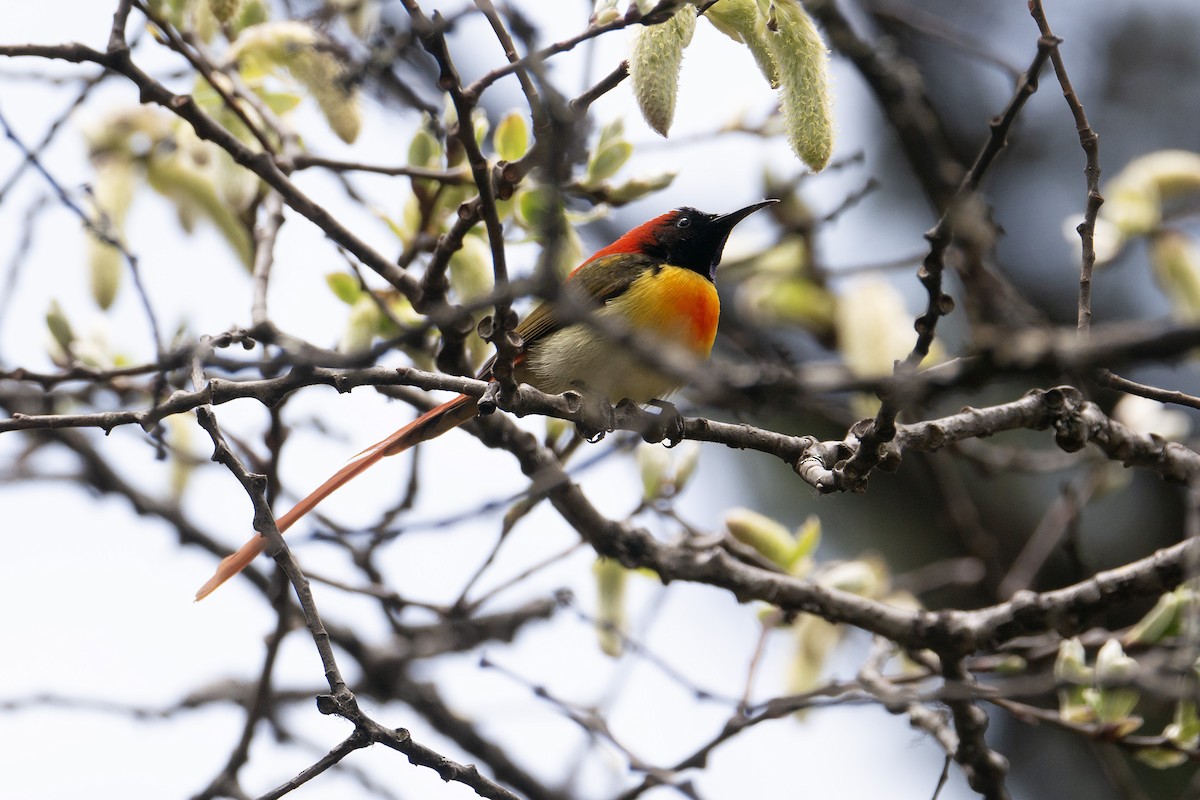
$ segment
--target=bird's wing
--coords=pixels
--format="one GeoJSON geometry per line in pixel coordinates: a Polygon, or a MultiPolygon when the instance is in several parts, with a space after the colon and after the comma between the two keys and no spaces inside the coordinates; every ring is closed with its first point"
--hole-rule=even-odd
{"type": "MultiPolygon", "coordinates": [[[[620,253],[601,257],[588,262],[575,271],[564,285],[564,290],[572,291],[577,298],[586,298],[598,307],[623,294],[641,274],[661,265],[661,260],[647,255],[620,253]]],[[[560,317],[554,301],[546,301],[535,307],[518,325],[516,331],[527,346],[563,327],[563,321],[560,317]]],[[[483,365],[478,374],[481,379],[489,379],[494,361],[494,356],[483,365]]]]}

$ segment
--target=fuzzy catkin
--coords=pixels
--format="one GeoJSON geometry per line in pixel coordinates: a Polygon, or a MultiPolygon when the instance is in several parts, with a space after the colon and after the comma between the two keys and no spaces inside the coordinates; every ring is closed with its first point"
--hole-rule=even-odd
{"type": "Polygon", "coordinates": [[[696,27],[695,8],[686,4],[666,22],[640,29],[634,44],[629,67],[634,93],[642,113],[650,127],[663,136],[667,136],[674,117],[680,69],[684,50],[690,43],[696,27]]]}
{"type": "Polygon", "coordinates": [[[788,141],[796,155],[815,172],[827,166],[832,155],[833,143],[832,101],[830,92],[828,52],[812,20],[796,0],[758,0],[760,13],[759,23],[768,48],[778,68],[781,91],[781,101],[788,141]]]}

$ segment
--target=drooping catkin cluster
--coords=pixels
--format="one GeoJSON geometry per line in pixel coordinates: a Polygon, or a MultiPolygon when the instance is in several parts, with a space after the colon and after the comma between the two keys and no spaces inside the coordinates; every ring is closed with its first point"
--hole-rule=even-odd
{"type": "Polygon", "coordinates": [[[643,27],[638,33],[629,62],[630,74],[636,98],[648,125],[666,138],[674,116],[679,75],[684,50],[691,41],[696,27],[696,16],[694,7],[685,5],[666,22],[658,25],[643,27]]]}
{"type": "MultiPolygon", "coordinates": [[[[748,48],[760,70],[772,88],[778,88],[788,141],[795,154],[815,172],[828,165],[833,149],[832,99],[829,84],[829,54],[812,20],[797,0],[721,0],[708,6],[703,14],[718,30],[748,48]]],[[[684,50],[692,39],[697,3],[682,6],[667,22],[642,28],[637,35],[629,65],[635,96],[645,119],[655,131],[666,137],[674,115],[679,72],[684,50]]]]}
{"type": "Polygon", "coordinates": [[[234,43],[229,56],[231,61],[254,60],[265,70],[285,69],[307,89],[321,110],[331,128],[344,142],[351,143],[356,139],[361,126],[361,112],[357,88],[348,84],[342,63],[331,53],[317,31],[304,23],[288,21],[257,25],[245,30],[234,43]]]}
{"type": "Polygon", "coordinates": [[[212,223],[248,269],[253,261],[253,248],[250,234],[240,215],[251,203],[256,179],[252,179],[249,193],[243,183],[225,179],[233,162],[225,152],[198,138],[188,125],[167,112],[148,106],[115,109],[84,125],[84,132],[94,173],[91,183],[89,217],[93,223],[88,239],[88,259],[92,297],[101,309],[109,309],[120,291],[124,269],[125,221],[136,192],[144,185],[171,201],[183,228],[190,232],[201,218],[212,223]]]}
{"type": "Polygon", "coordinates": [[[833,143],[832,105],[828,72],[828,53],[814,23],[796,0],[759,0],[759,18],[757,24],[761,26],[761,34],[776,66],[781,95],[781,104],[789,144],[800,159],[816,172],[822,170],[831,159],[833,143]]]}

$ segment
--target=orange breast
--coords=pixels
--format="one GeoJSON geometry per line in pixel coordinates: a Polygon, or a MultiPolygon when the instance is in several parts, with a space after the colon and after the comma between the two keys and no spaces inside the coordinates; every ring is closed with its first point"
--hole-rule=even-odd
{"type": "Polygon", "coordinates": [[[712,282],[692,270],[671,266],[666,266],[656,272],[649,272],[636,280],[630,288],[609,305],[635,327],[674,341],[699,355],[706,356],[711,352],[719,320],[720,304],[716,289],[712,282]]]}

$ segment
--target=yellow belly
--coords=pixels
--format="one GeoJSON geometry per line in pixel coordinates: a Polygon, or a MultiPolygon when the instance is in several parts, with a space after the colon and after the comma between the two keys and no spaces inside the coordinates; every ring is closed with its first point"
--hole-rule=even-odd
{"type": "MultiPolygon", "coordinates": [[[[545,392],[552,393],[584,389],[603,396],[612,402],[627,399],[640,403],[664,397],[679,388],[679,380],[662,373],[618,343],[585,324],[574,324],[548,335],[530,347],[520,377],[545,392]]],[[[597,312],[597,317],[623,325],[666,347],[677,347],[705,359],[711,352],[719,317],[719,299],[712,282],[690,270],[668,266],[640,277],[623,293],[597,312]]]]}

